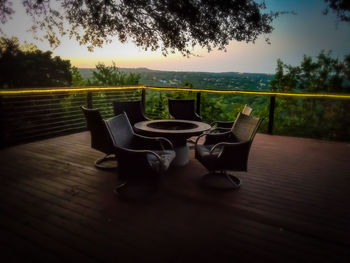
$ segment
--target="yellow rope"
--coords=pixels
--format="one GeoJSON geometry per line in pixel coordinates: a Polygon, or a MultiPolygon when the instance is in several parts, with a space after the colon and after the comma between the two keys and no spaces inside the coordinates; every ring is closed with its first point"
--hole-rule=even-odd
{"type": "Polygon", "coordinates": [[[135,86],[103,87],[96,86],[86,87],[55,88],[45,88],[23,89],[4,90],[0,90],[0,95],[19,95],[30,94],[43,93],[76,92],[90,92],[113,91],[142,89],[144,89],[175,91],[183,91],[202,92],[224,94],[239,94],[256,95],[279,96],[302,97],[326,98],[345,99],[350,99],[350,94],[329,94],[307,93],[290,93],[263,91],[250,91],[228,90],[220,90],[198,89],[177,88],[167,87],[161,87],[145,86],[139,85],[141,86],[135,86]]]}

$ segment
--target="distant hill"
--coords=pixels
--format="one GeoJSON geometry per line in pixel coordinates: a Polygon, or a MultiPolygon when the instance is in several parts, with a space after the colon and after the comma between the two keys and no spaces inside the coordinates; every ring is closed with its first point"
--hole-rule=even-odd
{"type": "MultiPolygon", "coordinates": [[[[227,72],[220,73],[200,72],[165,71],[153,70],[145,68],[119,68],[120,71],[127,73],[132,72],[141,74],[140,84],[144,85],[153,86],[182,87],[186,81],[193,84],[195,88],[213,89],[232,90],[269,90],[269,84],[274,75],[258,73],[249,73],[227,72]]],[[[93,69],[87,68],[79,68],[80,74],[85,78],[91,78],[93,69]]]]}

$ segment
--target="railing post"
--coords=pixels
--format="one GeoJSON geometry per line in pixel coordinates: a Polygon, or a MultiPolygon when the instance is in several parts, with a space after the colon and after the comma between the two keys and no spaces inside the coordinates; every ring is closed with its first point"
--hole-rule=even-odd
{"type": "Polygon", "coordinates": [[[3,98],[4,97],[0,96],[0,148],[1,148],[5,145],[4,130],[5,126],[4,121],[4,115],[3,117],[4,113],[3,106],[2,102],[3,98]]]}
{"type": "Polygon", "coordinates": [[[270,98],[269,111],[269,117],[268,128],[268,132],[269,134],[273,134],[274,119],[274,115],[275,105],[276,98],[275,96],[271,96],[270,98]]]}
{"type": "Polygon", "coordinates": [[[200,115],[200,111],[201,99],[201,92],[197,92],[196,97],[196,112],[199,116],[200,115]]]}
{"type": "Polygon", "coordinates": [[[87,92],[87,108],[88,108],[92,109],[93,107],[93,105],[92,92],[88,91],[90,92],[87,92]]]}
{"type": "Polygon", "coordinates": [[[141,95],[141,100],[142,106],[145,110],[146,100],[146,89],[144,88],[143,87],[141,95]]]}

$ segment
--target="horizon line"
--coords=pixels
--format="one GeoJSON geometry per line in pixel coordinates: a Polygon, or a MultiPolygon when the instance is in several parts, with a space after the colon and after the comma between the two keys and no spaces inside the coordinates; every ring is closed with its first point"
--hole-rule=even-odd
{"type": "MultiPolygon", "coordinates": [[[[248,74],[260,74],[269,75],[273,75],[276,73],[257,72],[251,72],[233,71],[220,71],[216,72],[212,71],[194,71],[196,70],[190,71],[172,70],[153,69],[145,67],[116,67],[119,69],[145,69],[151,71],[173,72],[190,73],[212,73],[216,74],[227,73],[248,74]]],[[[92,70],[97,68],[95,67],[76,67],[79,69],[90,69],[92,70]]]]}

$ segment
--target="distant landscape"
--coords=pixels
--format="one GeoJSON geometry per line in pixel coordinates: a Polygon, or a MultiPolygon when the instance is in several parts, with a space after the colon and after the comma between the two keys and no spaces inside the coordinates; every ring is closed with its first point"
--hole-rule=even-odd
{"type": "MultiPolygon", "coordinates": [[[[338,69],[347,64],[331,58],[328,54],[321,52],[315,63],[310,57],[305,57],[302,65],[293,67],[278,60],[276,74],[225,72],[220,73],[202,72],[166,71],[152,70],[145,68],[106,68],[94,69],[82,68],[78,69],[82,78],[90,80],[91,85],[118,85],[112,82],[108,84],[107,81],[120,78],[120,72],[125,73],[125,80],[135,73],[139,74],[141,78],[136,78],[136,83],[147,86],[170,87],[192,87],[196,89],[237,90],[251,91],[306,92],[314,93],[345,92],[349,90],[349,81],[346,68],[341,73],[338,69]],[[303,67],[306,63],[310,67],[303,67]]],[[[348,100],[313,99],[282,97],[277,97],[274,122],[274,134],[346,141],[350,141],[349,104],[348,100]]],[[[210,123],[215,120],[233,120],[246,103],[254,109],[253,116],[268,116],[269,112],[270,97],[258,95],[238,95],[201,92],[200,114],[205,122],[210,123]]],[[[145,104],[145,112],[148,117],[155,119],[168,119],[168,99],[195,99],[196,92],[184,91],[180,92],[164,91],[148,89],[146,93],[145,104]]],[[[267,131],[268,122],[264,120],[259,131],[267,131]]],[[[101,98],[108,98],[104,94],[101,98]]],[[[107,105],[106,102],[99,105],[107,105]]]]}
{"type": "MultiPolygon", "coordinates": [[[[222,72],[224,73],[197,72],[165,71],[152,70],[145,68],[119,68],[120,71],[127,73],[133,72],[142,75],[139,84],[149,86],[183,87],[187,83],[191,83],[194,88],[212,89],[231,90],[254,90],[258,91],[269,90],[269,84],[274,75],[270,74],[254,73],[222,72]]],[[[89,68],[79,68],[80,75],[85,78],[91,78],[93,69],[89,68]]]]}

